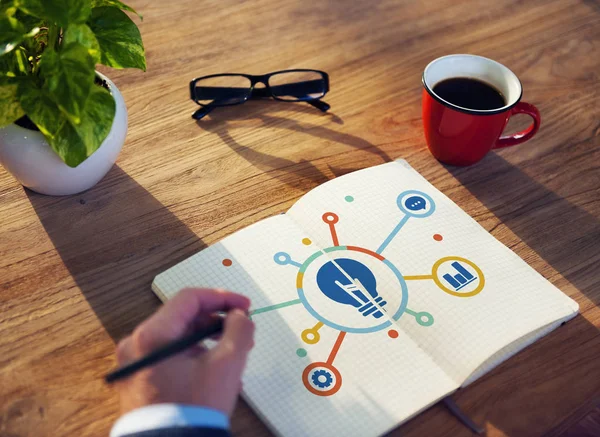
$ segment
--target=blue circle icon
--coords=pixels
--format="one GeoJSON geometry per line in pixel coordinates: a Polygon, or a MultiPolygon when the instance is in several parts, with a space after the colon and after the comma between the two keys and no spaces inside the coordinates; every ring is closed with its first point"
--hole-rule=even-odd
{"type": "Polygon", "coordinates": [[[320,388],[326,388],[330,386],[333,382],[333,378],[332,373],[324,369],[321,369],[314,372],[312,376],[312,383],[320,388]]]}
{"type": "Polygon", "coordinates": [[[376,280],[370,269],[362,263],[352,259],[342,258],[334,258],[335,262],[330,261],[321,266],[317,273],[317,284],[321,292],[334,301],[355,307],[359,314],[369,318],[381,319],[381,323],[368,327],[356,327],[340,325],[324,317],[312,307],[307,298],[303,287],[304,275],[308,267],[318,258],[326,253],[342,251],[356,251],[364,253],[373,257],[384,264],[392,271],[398,282],[401,299],[399,305],[395,310],[387,305],[386,309],[390,310],[391,319],[397,321],[406,310],[408,298],[408,290],[405,280],[393,263],[376,253],[364,248],[341,246],[335,246],[315,253],[307,259],[300,269],[297,280],[297,289],[299,298],[309,313],[319,321],[334,329],[350,333],[370,333],[385,329],[391,326],[392,322],[383,316],[381,310],[387,303],[382,296],[376,296],[376,280]],[[352,276],[359,280],[370,296],[368,297],[356,290],[351,290],[345,275],[339,276],[339,271],[335,264],[352,276]],[[374,300],[377,305],[370,305],[370,300],[374,300]],[[349,293],[359,298],[353,300],[349,293]],[[342,288],[346,289],[345,294],[342,288]]]}
{"type": "Polygon", "coordinates": [[[424,210],[426,207],[426,199],[420,196],[412,196],[410,197],[404,201],[404,204],[406,208],[412,211],[418,211],[422,209],[424,210]]]}
{"type": "Polygon", "coordinates": [[[419,218],[429,217],[435,210],[435,203],[429,194],[416,190],[409,190],[401,193],[397,198],[397,204],[400,210],[408,216],[419,218]]]}
{"type": "Polygon", "coordinates": [[[330,261],[324,264],[319,270],[316,277],[318,286],[322,293],[331,299],[339,303],[354,306],[365,317],[371,315],[377,319],[381,318],[383,314],[381,310],[387,302],[378,295],[376,278],[370,269],[362,263],[353,259],[343,258],[337,258],[334,262],[330,261]],[[348,284],[348,280],[345,276],[338,268],[338,266],[347,274],[351,277],[359,280],[369,296],[367,296],[352,283],[348,284]]]}

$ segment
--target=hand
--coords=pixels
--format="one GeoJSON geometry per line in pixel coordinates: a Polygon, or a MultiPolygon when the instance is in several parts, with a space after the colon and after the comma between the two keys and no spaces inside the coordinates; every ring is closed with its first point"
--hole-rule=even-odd
{"type": "Polygon", "coordinates": [[[202,406],[218,410],[230,416],[234,408],[241,386],[241,377],[248,354],[253,345],[254,326],[246,314],[251,302],[244,296],[229,292],[207,289],[187,289],[182,291],[136,328],[132,334],[121,341],[117,348],[117,359],[120,366],[131,362],[168,343],[207,325],[216,311],[228,311],[224,324],[224,329],[217,345],[210,350],[198,345],[153,366],[139,371],[130,377],[116,384],[120,397],[122,414],[143,406],[160,403],[175,403],[202,406]]]}

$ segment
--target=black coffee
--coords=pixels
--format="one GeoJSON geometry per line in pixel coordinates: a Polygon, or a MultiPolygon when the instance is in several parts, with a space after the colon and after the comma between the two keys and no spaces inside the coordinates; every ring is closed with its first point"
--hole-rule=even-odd
{"type": "Polygon", "coordinates": [[[458,77],[444,80],[435,85],[433,89],[434,93],[446,101],[458,106],[469,109],[480,110],[491,110],[501,108],[506,105],[505,99],[501,92],[492,86],[484,82],[471,78],[462,78],[458,77]]]}

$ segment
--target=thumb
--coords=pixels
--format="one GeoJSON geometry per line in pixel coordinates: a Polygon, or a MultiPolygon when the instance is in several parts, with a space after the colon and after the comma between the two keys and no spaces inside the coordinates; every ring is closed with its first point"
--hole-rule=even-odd
{"type": "Polygon", "coordinates": [[[220,355],[222,354],[228,357],[232,357],[245,358],[248,353],[254,344],[253,338],[254,330],[254,323],[248,317],[246,313],[238,309],[235,309],[229,312],[225,320],[223,333],[220,341],[215,351],[220,355]]]}

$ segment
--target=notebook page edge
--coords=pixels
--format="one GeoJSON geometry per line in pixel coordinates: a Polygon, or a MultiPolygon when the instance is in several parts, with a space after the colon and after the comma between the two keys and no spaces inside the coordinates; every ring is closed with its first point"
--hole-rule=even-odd
{"type": "MultiPolygon", "coordinates": [[[[447,397],[453,395],[461,387],[459,386],[443,395],[437,398],[430,403],[417,410],[412,414],[408,416],[400,422],[393,426],[389,428],[383,433],[378,437],[383,437],[394,430],[398,428],[412,419],[435,405],[447,397]]],[[[447,378],[451,379],[450,377],[447,378]]]]}
{"type": "Polygon", "coordinates": [[[156,278],[156,276],[151,285],[151,288],[155,295],[160,299],[162,303],[165,303],[168,299],[163,293],[158,285],[155,281],[156,278]]]}
{"type": "Polygon", "coordinates": [[[474,370],[461,384],[461,388],[466,387],[479,379],[483,376],[490,372],[498,366],[533,344],[542,338],[548,335],[565,323],[577,316],[578,312],[574,312],[559,319],[554,320],[539,328],[526,334],[521,336],[509,344],[500,349],[494,354],[489,357],[474,370]],[[494,358],[496,354],[501,354],[506,351],[501,357],[494,358]],[[531,338],[526,337],[531,336],[531,338]]]}

